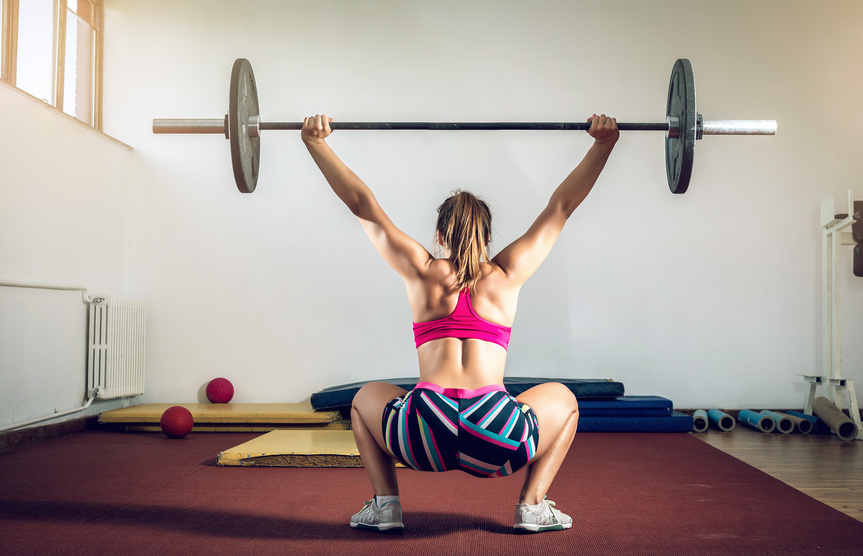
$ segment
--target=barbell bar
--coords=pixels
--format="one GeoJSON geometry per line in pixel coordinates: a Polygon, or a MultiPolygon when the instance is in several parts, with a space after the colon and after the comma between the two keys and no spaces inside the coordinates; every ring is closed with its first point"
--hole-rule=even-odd
{"type": "MultiPolygon", "coordinates": [[[[579,130],[586,131],[591,125],[586,122],[390,122],[330,122],[331,129],[336,130],[579,130]]],[[[228,136],[227,120],[223,118],[214,119],[153,119],[153,132],[157,134],[223,134],[228,136]]],[[[716,121],[702,121],[702,135],[774,135],[777,127],[775,120],[718,120],[716,121]]],[[[259,116],[251,116],[247,122],[248,132],[252,137],[260,137],[260,131],[269,130],[301,130],[303,122],[261,122],[259,116]]],[[[669,122],[657,123],[634,123],[618,122],[618,128],[622,131],[662,131],[679,134],[678,124],[669,122]]]]}
{"type": "MultiPolygon", "coordinates": [[[[694,79],[691,64],[687,59],[679,59],[674,64],[669,84],[665,123],[634,123],[618,122],[620,131],[663,131],[666,135],[666,173],[671,193],[680,194],[687,192],[691,177],[695,141],[702,139],[703,135],[775,135],[777,128],[776,120],[705,120],[696,110],[694,79]]],[[[260,159],[260,137],[263,130],[300,130],[303,122],[265,122],[260,119],[255,78],[249,61],[241,58],[234,61],[229,94],[229,113],[223,118],[201,119],[153,119],[153,132],[157,134],[223,134],[230,142],[234,174],[239,192],[250,193],[256,189],[260,159]]],[[[332,130],[474,130],[587,130],[590,124],[586,122],[331,122],[332,130]]]]}
{"type": "MultiPolygon", "coordinates": [[[[331,129],[336,130],[587,130],[590,125],[585,122],[547,123],[526,122],[344,122],[330,122],[331,129]]],[[[226,119],[155,119],[153,125],[153,133],[178,134],[188,133],[195,134],[227,134],[226,119]]],[[[303,122],[261,122],[259,116],[251,116],[247,123],[248,131],[252,137],[259,136],[261,130],[301,130],[303,122]]],[[[667,131],[670,127],[668,123],[619,123],[619,129],[627,131],[639,130],[646,131],[667,131]]]]}

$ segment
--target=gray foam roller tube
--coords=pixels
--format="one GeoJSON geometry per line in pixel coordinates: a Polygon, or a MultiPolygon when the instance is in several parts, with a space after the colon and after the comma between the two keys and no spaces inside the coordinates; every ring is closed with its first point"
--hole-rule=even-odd
{"type": "Polygon", "coordinates": [[[705,432],[708,428],[708,415],[706,411],[700,409],[693,412],[693,431],[698,433],[705,432]]]}
{"type": "Polygon", "coordinates": [[[773,411],[763,410],[760,413],[772,419],[776,426],[776,430],[783,434],[788,434],[794,431],[795,425],[788,416],[773,411]]]}
{"type": "Polygon", "coordinates": [[[769,417],[751,410],[743,409],[738,413],[738,420],[751,427],[766,433],[772,432],[776,426],[774,421],[769,417]]]}
{"type": "Polygon", "coordinates": [[[728,432],[734,429],[736,424],[733,418],[726,413],[718,409],[711,409],[707,411],[709,422],[724,432],[728,432]]]}
{"type": "Polygon", "coordinates": [[[813,407],[813,412],[826,423],[835,434],[841,439],[846,441],[855,439],[858,431],[855,423],[832,403],[826,397],[818,397],[814,400],[813,407]]]}

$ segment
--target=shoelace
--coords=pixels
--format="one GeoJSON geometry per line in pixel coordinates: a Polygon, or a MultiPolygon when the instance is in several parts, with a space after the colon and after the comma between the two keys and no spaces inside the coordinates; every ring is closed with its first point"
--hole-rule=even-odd
{"type": "Polygon", "coordinates": [[[373,505],[374,500],[369,500],[364,502],[364,506],[358,513],[358,518],[362,519],[364,516],[368,516],[370,513],[373,518],[376,515],[373,508],[370,507],[373,505]]]}
{"type": "Polygon", "coordinates": [[[560,522],[556,510],[556,506],[554,502],[550,500],[545,499],[545,501],[550,508],[551,520],[552,524],[556,524],[560,522]]]}

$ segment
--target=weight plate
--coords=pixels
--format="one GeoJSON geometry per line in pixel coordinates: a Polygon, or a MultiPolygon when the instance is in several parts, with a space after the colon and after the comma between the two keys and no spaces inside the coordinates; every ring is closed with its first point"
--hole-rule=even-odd
{"type": "Polygon", "coordinates": [[[858,243],[853,250],[853,274],[858,277],[863,277],[863,243],[858,243]]]}
{"type": "Polygon", "coordinates": [[[852,226],[852,237],[855,242],[859,244],[863,244],[863,200],[855,200],[853,203],[853,207],[856,222],[852,226]]]}
{"type": "Polygon", "coordinates": [[[236,59],[233,66],[230,85],[228,123],[228,129],[234,176],[239,191],[243,193],[253,193],[256,187],[260,158],[260,137],[250,137],[248,129],[249,117],[259,115],[259,107],[255,79],[250,62],[246,59],[236,59]]]}
{"type": "Polygon", "coordinates": [[[694,149],[697,131],[697,116],[694,78],[691,63],[686,59],[678,59],[673,67],[670,79],[668,92],[666,116],[672,118],[678,118],[680,129],[676,137],[669,133],[665,142],[667,179],[671,192],[677,194],[682,194],[686,192],[689,185],[693,165],[694,149]]]}

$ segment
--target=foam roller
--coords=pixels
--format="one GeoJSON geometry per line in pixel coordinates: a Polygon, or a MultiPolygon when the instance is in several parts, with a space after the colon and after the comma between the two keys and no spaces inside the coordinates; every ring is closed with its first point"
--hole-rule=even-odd
{"type": "Polygon", "coordinates": [[[814,415],[808,415],[804,413],[792,410],[784,412],[793,417],[798,417],[810,421],[814,427],[812,431],[816,434],[826,434],[831,432],[829,426],[821,419],[814,415]]]}
{"type": "Polygon", "coordinates": [[[766,433],[772,432],[776,426],[774,421],[769,417],[751,410],[746,409],[739,411],[738,420],[751,427],[766,433]]]}
{"type": "Polygon", "coordinates": [[[736,424],[733,418],[726,413],[718,409],[711,409],[707,411],[708,418],[711,423],[722,431],[727,432],[733,430],[736,424]]]}
{"type": "Polygon", "coordinates": [[[839,438],[846,441],[855,439],[858,431],[855,423],[825,397],[818,397],[814,400],[813,407],[813,412],[824,421],[839,438]]]}
{"type": "Polygon", "coordinates": [[[788,434],[794,431],[795,426],[789,417],[773,411],[763,410],[759,413],[768,417],[773,420],[778,431],[783,434],[788,434]]]}
{"type": "Polygon", "coordinates": [[[808,419],[801,417],[792,415],[787,412],[776,412],[777,414],[785,417],[789,419],[797,430],[799,432],[802,434],[809,434],[813,431],[814,427],[814,422],[808,419]]]}
{"type": "Polygon", "coordinates": [[[708,415],[706,411],[699,409],[693,413],[693,431],[698,433],[705,432],[708,428],[708,415]]]}

